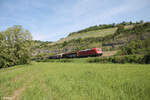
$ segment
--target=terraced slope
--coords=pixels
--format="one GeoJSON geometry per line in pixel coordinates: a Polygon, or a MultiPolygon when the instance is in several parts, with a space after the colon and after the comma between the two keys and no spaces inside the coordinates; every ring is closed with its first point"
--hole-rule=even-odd
{"type": "MultiPolygon", "coordinates": [[[[113,28],[101,29],[100,30],[90,31],[86,32],[78,33],[73,34],[65,38],[61,39],[55,43],[61,43],[65,41],[70,41],[68,40],[83,38],[81,39],[85,38],[98,37],[102,37],[112,34],[114,34],[117,29],[117,27],[113,28]]],[[[128,25],[124,27],[126,28],[125,29],[133,28],[135,26],[133,25],[128,25]]]]}
{"type": "Polygon", "coordinates": [[[95,37],[103,37],[107,35],[114,34],[117,29],[118,28],[107,28],[109,29],[104,29],[92,31],[85,32],[81,33],[77,33],[62,39],[57,42],[59,43],[63,43],[61,42],[68,41],[74,39],[84,38],[95,37]]]}

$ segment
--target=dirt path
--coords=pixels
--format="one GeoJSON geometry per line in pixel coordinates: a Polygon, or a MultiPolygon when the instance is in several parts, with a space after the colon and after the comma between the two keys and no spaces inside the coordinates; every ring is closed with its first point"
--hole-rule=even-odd
{"type": "Polygon", "coordinates": [[[14,93],[12,97],[12,100],[19,100],[18,96],[19,98],[21,94],[24,90],[25,88],[25,86],[21,88],[19,88],[19,89],[14,91],[14,93]]]}
{"type": "Polygon", "coordinates": [[[12,96],[8,97],[5,97],[2,99],[7,100],[19,100],[19,96],[20,97],[22,93],[25,89],[26,86],[24,84],[24,86],[14,91],[12,96]]]}
{"type": "MultiPolygon", "coordinates": [[[[28,78],[28,80],[26,80],[21,88],[17,89],[13,92],[12,96],[5,97],[2,99],[7,100],[19,100],[21,96],[22,93],[28,85],[29,83],[30,85],[30,83],[34,77],[34,75],[33,77],[34,73],[30,73],[32,74],[28,75],[32,77],[28,78]]],[[[22,77],[18,77],[13,80],[15,82],[22,77]]]]}
{"type": "MultiPolygon", "coordinates": [[[[30,85],[33,81],[34,80],[36,79],[37,81],[38,79],[41,74],[36,75],[38,74],[35,75],[36,71],[35,71],[31,73],[30,72],[29,78],[24,82],[23,86],[17,89],[13,92],[12,96],[6,97],[2,99],[7,100],[20,100],[22,95],[22,94],[26,88],[30,86],[30,85]]],[[[44,93],[48,93],[49,97],[50,95],[50,100],[53,100],[52,96],[49,92],[49,90],[48,90],[46,85],[44,81],[45,80],[40,80],[40,82],[42,85],[41,86],[43,87],[43,91],[44,93]]],[[[20,78],[21,77],[17,78],[13,81],[18,81],[16,80],[20,78]]]]}

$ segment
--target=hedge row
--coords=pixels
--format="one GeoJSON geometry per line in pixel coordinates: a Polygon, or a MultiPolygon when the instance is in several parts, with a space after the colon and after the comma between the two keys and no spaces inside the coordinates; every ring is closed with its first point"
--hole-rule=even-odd
{"type": "Polygon", "coordinates": [[[91,63],[122,63],[120,64],[129,63],[133,63],[146,64],[150,64],[150,55],[146,54],[148,55],[133,55],[119,56],[107,57],[99,58],[89,59],[88,62],[91,63]]]}

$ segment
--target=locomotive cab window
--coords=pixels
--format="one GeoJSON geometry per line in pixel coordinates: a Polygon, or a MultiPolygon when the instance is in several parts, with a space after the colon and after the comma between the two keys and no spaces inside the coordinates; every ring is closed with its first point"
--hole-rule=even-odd
{"type": "Polygon", "coordinates": [[[99,48],[96,50],[101,51],[101,49],[99,48]]]}

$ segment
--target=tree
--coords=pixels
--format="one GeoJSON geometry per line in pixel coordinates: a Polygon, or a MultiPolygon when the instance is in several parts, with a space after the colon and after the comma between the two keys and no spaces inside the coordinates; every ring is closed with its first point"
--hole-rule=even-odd
{"type": "Polygon", "coordinates": [[[120,33],[124,31],[124,25],[118,25],[118,29],[116,30],[115,35],[119,35],[120,33]]]}
{"type": "Polygon", "coordinates": [[[67,43],[65,40],[62,45],[62,47],[64,47],[68,44],[67,43]]]}
{"type": "Polygon", "coordinates": [[[145,22],[142,20],[140,20],[140,24],[143,24],[145,22]]]}
{"type": "Polygon", "coordinates": [[[21,27],[23,26],[16,25],[12,27],[11,27],[6,30],[2,32],[0,32],[0,68],[5,67],[7,67],[20,64],[26,64],[30,62],[31,53],[32,39],[31,33],[27,30],[25,30],[21,27]]]}
{"type": "Polygon", "coordinates": [[[128,23],[131,25],[134,23],[131,21],[128,23]]]}
{"type": "Polygon", "coordinates": [[[126,25],[127,24],[124,20],[121,24],[122,25],[126,25]]]}
{"type": "Polygon", "coordinates": [[[76,43],[79,43],[80,44],[82,40],[83,39],[79,38],[77,40],[76,38],[76,43]]]}
{"type": "Polygon", "coordinates": [[[148,53],[144,56],[143,61],[144,59],[144,63],[149,64],[150,64],[150,53],[148,53]]]}

